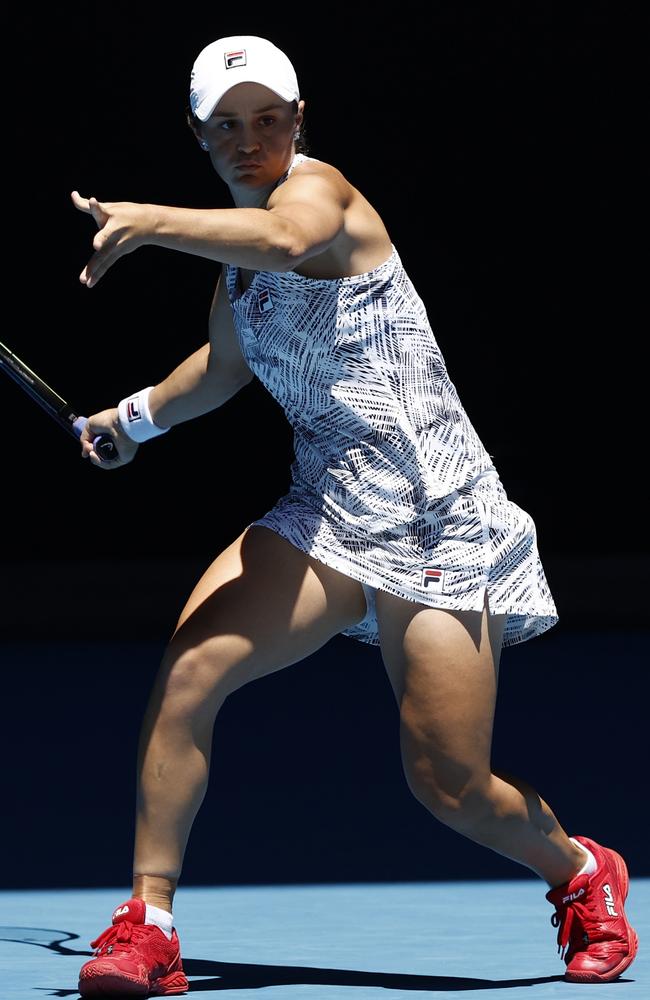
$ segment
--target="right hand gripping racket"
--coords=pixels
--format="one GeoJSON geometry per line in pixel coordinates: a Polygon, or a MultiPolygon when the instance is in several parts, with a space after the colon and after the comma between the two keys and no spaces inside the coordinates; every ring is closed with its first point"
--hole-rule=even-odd
{"type": "MultiPolygon", "coordinates": [[[[70,405],[62,398],[3,344],[0,341],[0,366],[14,381],[58,423],[79,440],[88,418],[75,414],[70,405]]],[[[120,456],[113,440],[108,434],[100,434],[93,439],[93,448],[104,462],[116,461],[120,456]]]]}

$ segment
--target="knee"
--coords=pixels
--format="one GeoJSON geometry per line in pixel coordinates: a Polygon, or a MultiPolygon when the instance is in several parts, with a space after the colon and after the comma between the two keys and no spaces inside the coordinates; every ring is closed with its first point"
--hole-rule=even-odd
{"type": "MultiPolygon", "coordinates": [[[[199,708],[206,707],[219,696],[221,684],[225,671],[220,670],[221,658],[214,642],[198,642],[194,644],[180,643],[172,639],[165,650],[161,664],[158,679],[159,698],[161,713],[167,717],[194,715],[199,708]]],[[[224,691],[223,698],[228,694],[224,691]]]]}
{"type": "Polygon", "coordinates": [[[437,760],[434,766],[428,758],[404,766],[407,782],[414,797],[426,807],[439,821],[455,829],[472,828],[488,808],[488,802],[485,783],[467,767],[460,762],[450,759],[442,761],[437,760]]]}
{"type": "Polygon", "coordinates": [[[434,741],[423,738],[402,740],[402,761],[407,784],[414,797],[420,802],[441,822],[457,830],[471,829],[489,809],[490,765],[481,765],[450,748],[444,748],[434,741]]]}

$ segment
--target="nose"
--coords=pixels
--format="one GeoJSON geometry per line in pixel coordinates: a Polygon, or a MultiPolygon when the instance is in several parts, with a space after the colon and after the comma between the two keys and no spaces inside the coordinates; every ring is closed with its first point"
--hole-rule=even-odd
{"type": "Polygon", "coordinates": [[[240,136],[240,140],[238,146],[239,150],[245,153],[251,152],[259,147],[259,143],[254,134],[254,130],[252,126],[248,126],[244,124],[240,136]]]}

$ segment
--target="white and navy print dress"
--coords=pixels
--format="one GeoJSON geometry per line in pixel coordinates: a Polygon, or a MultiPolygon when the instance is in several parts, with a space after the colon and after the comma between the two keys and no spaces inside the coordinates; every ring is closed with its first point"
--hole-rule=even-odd
{"type": "MultiPolygon", "coordinates": [[[[246,363],[284,410],[295,434],[290,490],[256,524],[265,525],[311,556],[363,584],[367,600],[367,616],[342,633],[368,643],[380,643],[374,601],[376,588],[436,608],[482,611],[487,587],[490,611],[508,614],[503,641],[504,646],[522,642],[552,627],[559,619],[538,552],[535,523],[529,514],[509,499],[495,467],[463,407],[429,323],[425,307],[405,271],[395,245],[387,260],[361,275],[319,280],[292,272],[257,271],[248,289],[242,292],[236,266],[223,264],[235,328],[246,363]]],[[[295,166],[311,158],[298,153],[278,183],[282,183],[295,166]]]]}

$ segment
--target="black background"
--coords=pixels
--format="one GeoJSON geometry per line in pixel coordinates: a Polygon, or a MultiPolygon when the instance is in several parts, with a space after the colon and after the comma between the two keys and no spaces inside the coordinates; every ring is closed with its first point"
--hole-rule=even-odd
{"type": "MultiPolygon", "coordinates": [[[[294,61],[305,103],[310,153],[336,165],[379,211],[425,304],[452,379],[511,497],[535,517],[543,554],[648,553],[647,534],[633,518],[645,441],[643,408],[637,397],[644,382],[641,274],[646,231],[639,208],[637,149],[641,126],[634,113],[642,74],[635,53],[635,28],[606,3],[555,5],[444,3],[428,6],[424,23],[415,5],[402,5],[388,17],[329,4],[314,31],[299,11],[258,6],[240,16],[206,10],[184,19],[149,4],[74,5],[65,12],[13,13],[8,45],[14,52],[5,125],[6,212],[4,341],[82,413],[99,412],[138,388],[158,382],[207,340],[207,316],[220,265],[204,258],[149,245],[120,260],[95,288],[83,287],[78,277],[91,254],[95,223],[72,205],[70,194],[199,208],[232,207],[229,194],[184,122],[190,69],[201,47],[222,34],[255,33],[272,38],[294,61]]],[[[5,559],[157,555],[215,554],[249,522],[264,513],[288,487],[293,435],[280,408],[257,379],[226,405],[144,446],[131,466],[105,473],[80,460],[78,447],[7,379],[2,387],[5,559]]]]}
{"type": "MultiPolygon", "coordinates": [[[[140,3],[13,9],[6,35],[4,141],[4,325],[0,338],[86,416],[163,377],[207,340],[207,317],[220,265],[192,255],[147,246],[120,260],[95,288],[85,289],[78,277],[91,254],[95,223],[74,208],[69,194],[199,208],[232,207],[228,193],[184,121],[190,70],[197,53],[216,37],[243,32],[267,36],[287,52],[298,72],[311,154],[336,165],[378,210],[419,293],[465,408],[497,466],[509,496],[531,513],[561,621],[548,635],[503,652],[494,762],[532,780],[572,834],[586,833],[625,852],[634,874],[647,874],[647,852],[637,805],[645,705],[647,531],[644,253],[647,237],[639,177],[641,59],[636,45],[643,32],[613,3],[447,3],[378,8],[330,4],[317,11],[294,5],[249,6],[236,16],[220,5],[178,9],[140,3]]],[[[269,509],[288,487],[293,435],[280,408],[256,379],[223,407],[142,446],[133,464],[109,473],[81,460],[78,446],[6,378],[0,387],[3,521],[1,631],[7,702],[3,732],[7,806],[5,886],[126,884],[130,875],[133,764],[139,721],[165,640],[197,575],[249,522],[269,509]]],[[[246,687],[229,698],[218,721],[211,790],[193,832],[185,882],[528,876],[529,872],[433,823],[407,790],[400,767],[397,711],[377,650],[338,636],[309,660],[246,687]]]]}

